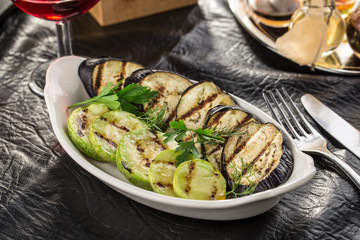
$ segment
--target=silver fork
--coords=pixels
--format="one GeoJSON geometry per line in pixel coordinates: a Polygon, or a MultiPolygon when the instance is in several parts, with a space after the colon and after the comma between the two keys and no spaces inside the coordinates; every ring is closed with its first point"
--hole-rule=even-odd
{"type": "Polygon", "coordinates": [[[323,156],[327,158],[348,176],[348,177],[360,190],[360,177],[351,167],[328,150],[326,139],[311,126],[297,107],[284,88],[282,88],[282,94],[277,88],[274,93],[271,91],[263,91],[263,97],[271,112],[276,121],[280,123],[289,133],[301,151],[311,154],[315,154],[323,156]]]}

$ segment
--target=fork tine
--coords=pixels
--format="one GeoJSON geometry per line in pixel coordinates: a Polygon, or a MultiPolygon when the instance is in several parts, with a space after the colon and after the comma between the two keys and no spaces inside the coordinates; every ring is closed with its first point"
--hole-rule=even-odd
{"type": "Polygon", "coordinates": [[[289,130],[293,137],[300,139],[300,136],[296,131],[292,125],[289,121],[284,112],[280,106],[280,105],[273,93],[271,91],[267,91],[267,93],[263,92],[263,96],[271,112],[271,113],[278,123],[279,122],[284,128],[286,126],[288,130],[289,130]],[[272,106],[268,97],[267,98],[267,94],[269,95],[271,99],[281,116],[282,120],[281,120],[275,112],[272,106]]]}
{"type": "MultiPolygon", "coordinates": [[[[276,92],[282,103],[288,115],[294,123],[297,128],[301,134],[305,136],[308,135],[305,129],[303,128],[295,115],[288,105],[287,101],[286,101],[278,89],[276,89],[276,92]]],[[[293,101],[287,93],[285,89],[283,87],[282,89],[283,95],[285,95],[292,106],[296,111],[299,116],[301,117],[302,115],[298,109],[293,101]]]]}
{"type": "MultiPolygon", "coordinates": [[[[276,105],[286,126],[290,131],[294,138],[300,139],[301,136],[298,133],[289,120],[290,119],[286,116],[284,111],[280,104],[277,100],[275,96],[271,91],[270,94],[270,95],[273,100],[274,101],[276,105]]],[[[287,106],[286,105],[286,103],[281,99],[281,95],[278,94],[280,93],[276,90],[278,92],[276,92],[279,98],[282,100],[283,105],[287,106]]]]}
{"type": "Polygon", "coordinates": [[[275,120],[279,123],[284,127],[280,119],[273,109],[271,105],[270,100],[268,98],[267,93],[269,96],[271,92],[269,91],[265,92],[267,91],[263,91],[263,97],[267,105],[270,110],[271,114],[275,120]]]}
{"type": "Polygon", "coordinates": [[[283,87],[282,90],[284,94],[289,101],[292,106],[295,110],[297,114],[300,118],[301,120],[304,124],[308,131],[308,132],[312,134],[312,133],[316,132],[315,130],[305,118],[303,114],[300,111],[291,98],[287,92],[283,87]]]}

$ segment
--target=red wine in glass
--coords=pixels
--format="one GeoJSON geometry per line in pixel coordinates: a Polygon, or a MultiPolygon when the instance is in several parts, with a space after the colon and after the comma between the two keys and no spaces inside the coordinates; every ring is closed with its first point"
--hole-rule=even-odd
{"type": "MultiPolygon", "coordinates": [[[[58,43],[58,57],[69,55],[72,55],[71,39],[68,25],[68,21],[73,18],[89,11],[99,0],[11,0],[20,9],[29,14],[39,18],[56,22],[57,37],[58,43]]],[[[49,63],[41,65],[33,71],[29,85],[31,90],[36,94],[43,97],[43,87],[44,83],[39,83],[44,81],[44,74],[49,64],[49,63]],[[40,80],[35,78],[40,75],[42,79],[40,80]],[[39,73],[42,70],[43,74],[39,73]]]]}
{"type": "Polygon", "coordinates": [[[95,5],[99,0],[13,0],[14,4],[25,12],[36,17],[47,20],[56,21],[60,21],[64,19],[68,20],[81,14],[85,13],[95,5]]]}

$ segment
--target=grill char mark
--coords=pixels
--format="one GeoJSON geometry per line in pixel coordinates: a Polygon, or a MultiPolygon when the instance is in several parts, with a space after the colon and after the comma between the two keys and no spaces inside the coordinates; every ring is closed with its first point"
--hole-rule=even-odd
{"type": "Polygon", "coordinates": [[[130,173],[132,173],[132,170],[131,169],[127,167],[126,163],[123,161],[121,161],[121,163],[125,170],[126,170],[130,173]]]}
{"type": "MultiPolygon", "coordinates": [[[[219,112],[214,115],[209,124],[216,127],[217,126],[218,126],[220,122],[222,117],[227,113],[227,110],[225,110],[220,112],[219,112]]],[[[249,114],[246,114],[240,121],[236,121],[238,122],[231,128],[235,129],[238,128],[243,125],[247,123],[253,119],[249,114]]]]}
{"type": "MultiPolygon", "coordinates": [[[[250,139],[259,131],[260,131],[261,128],[260,127],[250,135],[247,137],[246,141],[245,141],[237,147],[234,151],[230,156],[227,161],[228,162],[234,161],[233,160],[238,153],[244,149],[246,145],[249,140],[250,139]]],[[[242,137],[240,136],[239,135],[237,141],[236,145],[238,145],[238,143],[242,137]]]]}
{"type": "Polygon", "coordinates": [[[102,78],[104,67],[104,63],[100,63],[102,64],[98,64],[95,68],[97,68],[97,72],[95,77],[95,81],[93,83],[93,87],[97,95],[99,94],[99,89],[101,86],[102,78]]]}
{"type": "Polygon", "coordinates": [[[217,146],[208,153],[207,154],[207,155],[211,155],[220,150],[223,148],[224,144],[217,144],[219,145],[215,145],[217,146]]]}
{"type": "Polygon", "coordinates": [[[169,117],[164,121],[169,122],[175,119],[176,115],[176,107],[169,115],[169,117]]]}
{"type": "Polygon", "coordinates": [[[173,188],[173,184],[169,183],[154,182],[153,184],[159,187],[160,188],[164,188],[164,189],[168,188],[172,189],[173,188]]]}
{"type": "Polygon", "coordinates": [[[215,200],[217,198],[215,198],[217,194],[218,190],[217,185],[215,184],[213,184],[213,189],[211,193],[211,198],[210,196],[211,200],[215,200]]]}
{"type": "Polygon", "coordinates": [[[118,144],[117,144],[111,140],[105,137],[97,132],[94,131],[94,134],[98,137],[108,142],[108,143],[116,148],[117,148],[118,144]]]}
{"type": "Polygon", "coordinates": [[[86,108],[84,108],[82,113],[80,117],[79,119],[78,117],[78,122],[79,128],[77,132],[77,134],[79,137],[83,137],[84,136],[84,132],[82,131],[86,130],[87,126],[87,114],[86,116],[88,109],[86,108]]]}
{"type": "MultiPolygon", "coordinates": [[[[95,81],[93,83],[93,87],[98,96],[99,93],[99,90],[104,82],[102,82],[104,69],[105,68],[108,62],[104,62],[104,63],[99,64],[94,68],[97,68],[97,72],[95,77],[95,81]]],[[[126,74],[126,70],[127,64],[129,62],[123,61],[122,64],[121,70],[119,73],[119,74],[118,78],[114,79],[114,82],[118,83],[121,80],[125,78],[126,74]]],[[[123,88],[124,82],[124,80],[121,85],[123,88]]]]}
{"type": "Polygon", "coordinates": [[[124,61],[123,60],[122,67],[122,68],[119,74],[119,78],[117,79],[116,80],[117,83],[123,79],[122,83],[121,84],[121,88],[123,88],[125,83],[124,84],[125,80],[124,82],[126,75],[126,69],[128,62],[124,61]]]}
{"type": "MultiPolygon", "coordinates": [[[[155,85],[159,87],[157,87],[152,89],[153,91],[157,91],[160,93],[152,100],[151,104],[153,108],[154,107],[158,105],[159,103],[160,96],[163,96],[166,90],[166,87],[161,85],[155,85]]],[[[146,80],[142,80],[140,83],[141,86],[142,84],[142,82],[146,80]]]]}
{"type": "Polygon", "coordinates": [[[118,80],[125,78],[126,74],[126,72],[127,62],[125,61],[123,61],[122,68],[120,74],[120,79],[118,80]]]}
{"type": "Polygon", "coordinates": [[[163,150],[167,149],[166,148],[166,147],[163,143],[159,138],[158,133],[157,135],[156,131],[150,130],[150,133],[153,134],[154,138],[155,136],[154,142],[163,150]]]}
{"type": "MultiPolygon", "coordinates": [[[[156,131],[151,130],[148,132],[154,136],[153,141],[158,145],[161,150],[161,151],[166,149],[166,147],[159,138],[159,137],[156,132],[156,131]]],[[[144,165],[145,166],[149,168],[151,164],[152,160],[152,159],[147,158],[143,158],[143,161],[142,161],[144,165]]],[[[138,144],[136,148],[136,150],[140,153],[138,154],[143,155],[145,153],[145,149],[141,148],[138,144]]]]}
{"type": "Polygon", "coordinates": [[[122,130],[126,132],[128,132],[131,130],[125,127],[126,126],[121,126],[117,125],[114,121],[110,122],[109,122],[107,118],[101,116],[100,119],[100,120],[104,121],[117,128],[118,129],[122,130]]]}
{"type": "Polygon", "coordinates": [[[216,127],[219,123],[221,118],[225,115],[227,111],[221,111],[215,114],[214,115],[211,119],[211,123],[210,121],[209,125],[214,126],[216,127]]]}
{"type": "Polygon", "coordinates": [[[188,118],[195,113],[199,112],[202,108],[203,108],[209,103],[215,100],[219,94],[217,92],[206,97],[206,99],[200,104],[195,107],[192,108],[187,111],[186,113],[179,117],[179,119],[184,119],[188,118]]]}
{"type": "Polygon", "coordinates": [[[186,183],[185,192],[188,193],[191,191],[191,184],[192,180],[193,172],[195,168],[195,162],[191,161],[188,167],[188,173],[186,175],[186,183]]]}
{"type": "Polygon", "coordinates": [[[249,122],[253,119],[250,115],[247,114],[243,119],[240,119],[242,120],[238,122],[234,127],[235,128],[233,129],[238,128],[243,125],[249,122]]]}
{"type": "Polygon", "coordinates": [[[157,160],[156,163],[159,164],[168,165],[175,166],[175,162],[171,162],[167,161],[157,160]]]}

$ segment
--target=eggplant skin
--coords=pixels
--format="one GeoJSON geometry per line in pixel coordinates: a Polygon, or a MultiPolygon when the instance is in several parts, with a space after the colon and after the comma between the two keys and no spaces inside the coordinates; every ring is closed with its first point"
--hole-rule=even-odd
{"type": "Polygon", "coordinates": [[[259,183],[254,192],[254,193],[263,191],[277,187],[286,182],[290,176],[292,172],[293,168],[293,157],[290,149],[285,145],[283,145],[283,154],[280,160],[280,162],[278,166],[274,169],[270,175],[259,183]]]}
{"type": "Polygon", "coordinates": [[[78,74],[86,90],[90,97],[97,96],[102,90],[109,82],[117,83],[123,79],[121,86],[122,89],[124,85],[127,78],[135,71],[144,67],[139,64],[132,62],[125,61],[125,60],[107,57],[103,58],[92,58],[84,60],[79,66],[78,70],[78,74]]]}
{"type": "Polygon", "coordinates": [[[283,137],[281,133],[273,124],[269,123],[265,124],[261,123],[250,122],[238,129],[244,133],[242,134],[229,137],[225,144],[222,155],[222,170],[223,174],[227,180],[229,186],[232,188],[233,184],[233,174],[235,173],[235,169],[245,175],[249,170],[242,166],[243,162],[247,164],[252,164],[251,175],[247,178],[242,178],[240,185],[249,185],[251,182],[256,184],[259,183],[268,177],[280,164],[283,153],[283,137]]]}
{"type": "MultiPolygon", "coordinates": [[[[283,154],[280,160],[280,162],[278,166],[272,171],[270,175],[260,182],[258,184],[253,193],[256,193],[264,191],[275,188],[285,183],[289,178],[293,170],[294,165],[293,158],[290,148],[285,145],[283,145],[283,154]]],[[[244,191],[246,189],[247,185],[239,185],[235,190],[235,192],[240,193],[244,191]]],[[[233,182],[231,181],[227,178],[228,191],[232,189],[233,182]]]]}
{"type": "Polygon", "coordinates": [[[145,78],[146,76],[155,72],[157,70],[147,69],[143,68],[145,69],[139,69],[133,72],[126,80],[124,87],[132,83],[139,83],[141,79],[145,78]]]}

